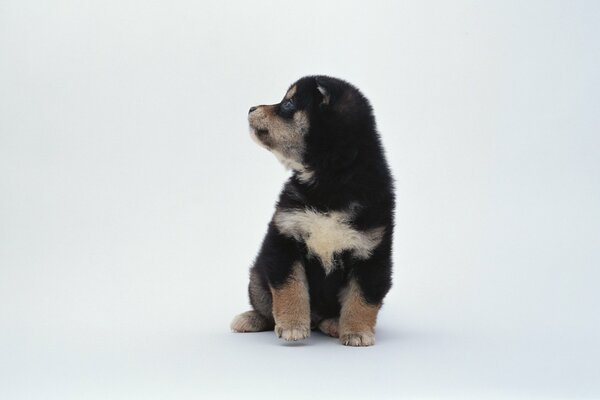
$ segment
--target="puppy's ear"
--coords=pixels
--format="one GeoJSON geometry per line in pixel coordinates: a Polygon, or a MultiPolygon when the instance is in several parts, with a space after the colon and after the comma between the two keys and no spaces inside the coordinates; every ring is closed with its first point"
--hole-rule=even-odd
{"type": "Polygon", "coordinates": [[[330,90],[327,86],[323,79],[319,78],[316,78],[317,88],[317,89],[320,93],[322,97],[321,104],[322,106],[326,106],[330,104],[331,99],[331,95],[330,90]]]}

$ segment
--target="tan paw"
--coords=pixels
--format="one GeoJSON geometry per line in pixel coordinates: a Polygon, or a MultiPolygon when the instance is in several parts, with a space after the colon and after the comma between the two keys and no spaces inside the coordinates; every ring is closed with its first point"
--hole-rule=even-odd
{"type": "Polygon", "coordinates": [[[339,337],[339,322],[338,318],[329,318],[321,321],[318,326],[319,330],[327,335],[331,336],[336,338],[339,337]]]}
{"type": "Polygon", "coordinates": [[[344,345],[349,346],[361,347],[366,346],[371,346],[375,344],[375,336],[373,333],[365,332],[358,332],[356,333],[345,333],[340,336],[340,340],[344,345]]]}
{"type": "Polygon", "coordinates": [[[310,334],[310,324],[275,324],[275,332],[278,337],[283,339],[287,341],[296,341],[301,340],[307,338],[310,334]]]}
{"type": "Polygon", "coordinates": [[[238,315],[234,318],[230,325],[231,330],[234,332],[257,332],[272,329],[273,326],[272,321],[270,322],[263,316],[256,311],[252,310],[238,315]]]}

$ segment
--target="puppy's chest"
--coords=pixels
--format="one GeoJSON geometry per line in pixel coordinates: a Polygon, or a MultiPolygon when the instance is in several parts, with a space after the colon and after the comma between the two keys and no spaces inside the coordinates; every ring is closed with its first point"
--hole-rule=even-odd
{"type": "Polygon", "coordinates": [[[334,261],[335,255],[345,251],[350,251],[354,257],[361,259],[368,259],[373,251],[381,242],[385,230],[384,226],[364,231],[354,229],[351,224],[353,216],[351,211],[342,211],[320,212],[307,208],[303,209],[278,210],[274,217],[274,223],[281,234],[305,243],[310,255],[319,259],[326,273],[330,273],[335,267],[334,261]]]}

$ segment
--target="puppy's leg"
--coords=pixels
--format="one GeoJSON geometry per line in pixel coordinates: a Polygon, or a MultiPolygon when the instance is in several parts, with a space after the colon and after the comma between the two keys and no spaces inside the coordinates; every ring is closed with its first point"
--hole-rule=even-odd
{"type": "Polygon", "coordinates": [[[303,265],[299,262],[295,262],[292,266],[291,274],[283,284],[276,286],[271,286],[273,311],[273,315],[275,322],[275,333],[279,337],[289,341],[295,341],[307,338],[310,334],[310,306],[308,286],[306,275],[303,265]]]}
{"type": "Polygon", "coordinates": [[[277,335],[286,340],[298,340],[306,338],[310,333],[310,306],[307,280],[303,265],[299,261],[302,257],[295,239],[286,237],[280,234],[274,224],[270,223],[259,253],[251,270],[249,290],[250,300],[254,310],[236,317],[232,324],[232,329],[239,331],[248,331],[265,330],[274,328],[277,335]]]}
{"type": "Polygon", "coordinates": [[[377,316],[380,306],[376,304],[369,304],[365,299],[362,291],[356,279],[352,278],[349,282],[347,287],[341,292],[341,311],[339,323],[339,337],[343,345],[354,346],[370,346],[375,344],[375,328],[377,316]]]}
{"type": "Polygon", "coordinates": [[[381,244],[367,260],[354,260],[352,267],[352,274],[347,285],[340,293],[340,302],[341,306],[339,331],[340,335],[340,340],[344,345],[355,346],[369,346],[375,344],[375,327],[378,313],[385,297],[391,287],[391,273],[392,269],[391,252],[391,235],[389,233],[381,244]]]}
{"type": "Polygon", "coordinates": [[[250,281],[248,289],[249,297],[253,310],[245,312],[236,316],[233,320],[230,326],[232,331],[237,332],[255,332],[271,330],[274,328],[274,322],[272,316],[272,303],[270,290],[266,288],[255,265],[250,272],[250,281]]]}

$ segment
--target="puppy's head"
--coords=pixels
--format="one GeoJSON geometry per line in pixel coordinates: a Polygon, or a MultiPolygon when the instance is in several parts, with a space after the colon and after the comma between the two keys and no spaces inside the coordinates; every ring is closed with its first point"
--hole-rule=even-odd
{"type": "Polygon", "coordinates": [[[295,170],[303,170],[303,160],[306,147],[306,137],[310,129],[310,111],[307,106],[311,99],[304,90],[303,96],[299,90],[299,83],[297,82],[290,87],[281,101],[276,104],[255,106],[250,108],[248,117],[252,137],[261,145],[272,151],[281,162],[288,167],[295,170]]]}
{"type": "Polygon", "coordinates": [[[262,146],[273,152],[280,161],[287,167],[305,174],[320,167],[333,168],[342,166],[353,160],[357,152],[356,132],[372,121],[371,110],[369,103],[356,88],[344,81],[326,76],[311,76],[302,78],[290,86],[281,101],[276,104],[250,107],[248,118],[252,137],[262,146]]]}

